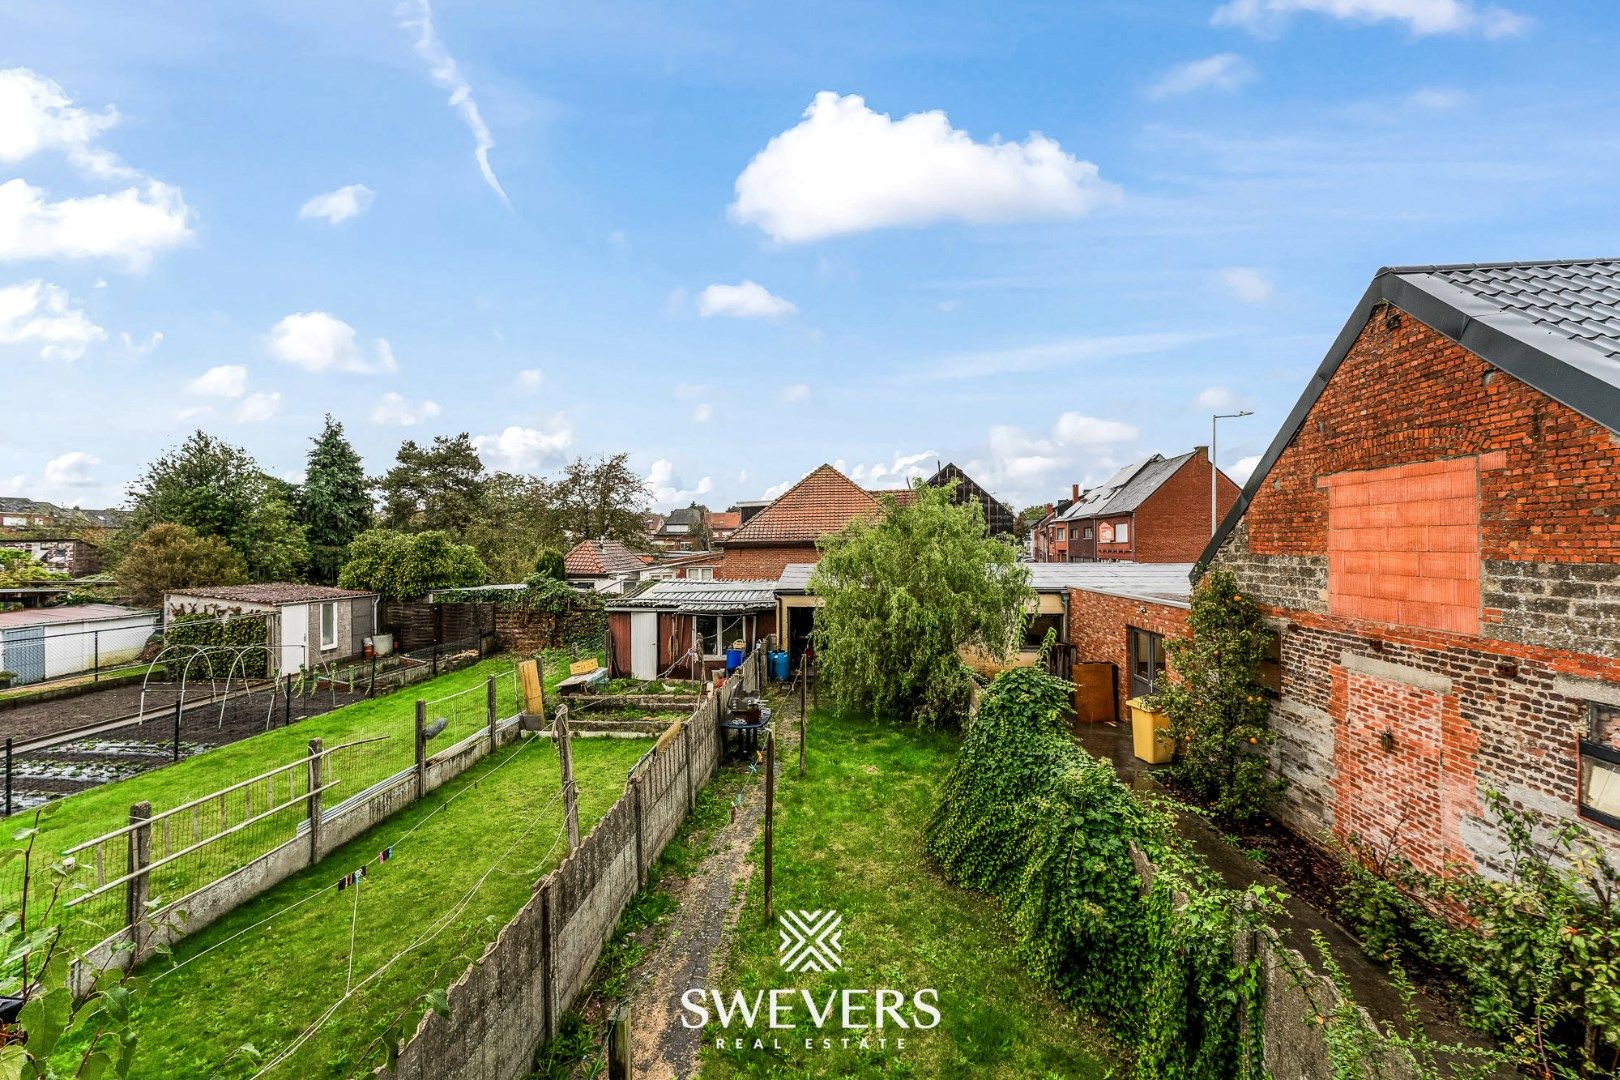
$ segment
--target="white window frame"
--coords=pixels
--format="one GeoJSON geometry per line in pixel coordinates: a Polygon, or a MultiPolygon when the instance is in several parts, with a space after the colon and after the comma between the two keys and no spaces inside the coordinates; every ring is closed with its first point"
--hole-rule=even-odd
{"type": "Polygon", "coordinates": [[[338,624],[337,601],[320,603],[319,608],[319,629],[320,643],[322,651],[326,651],[337,648],[338,624]],[[331,627],[329,637],[327,623],[328,612],[330,612],[331,627]]]}
{"type": "Polygon", "coordinates": [[[1113,542],[1117,544],[1125,544],[1131,542],[1130,522],[1121,522],[1114,525],[1114,538],[1113,542]]]}
{"type": "Polygon", "coordinates": [[[740,639],[746,644],[748,640],[746,614],[732,614],[694,614],[693,634],[695,643],[702,648],[702,655],[705,660],[723,659],[728,641],[740,639]],[[716,651],[712,653],[708,651],[703,632],[704,623],[713,619],[715,626],[715,635],[716,651]],[[734,626],[736,633],[728,636],[726,629],[728,625],[734,626]]]}
{"type": "Polygon", "coordinates": [[[689,567],[686,571],[686,578],[689,580],[700,581],[714,581],[714,568],[711,566],[703,566],[701,567],[689,567]]]}

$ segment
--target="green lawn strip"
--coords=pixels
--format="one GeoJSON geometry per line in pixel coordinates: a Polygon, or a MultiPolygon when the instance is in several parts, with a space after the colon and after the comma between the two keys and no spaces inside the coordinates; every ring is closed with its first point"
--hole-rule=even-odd
{"type": "MultiPolygon", "coordinates": [[[[439,936],[401,959],[336,1010],[313,1037],[270,1075],[290,1077],[346,1076],[365,1072],[382,1060],[374,1041],[403,1014],[413,1031],[425,992],[451,984],[531,896],[533,883],[566,855],[566,843],[557,843],[563,823],[556,752],[548,741],[528,740],[503,750],[326,858],[179,944],[172,959],[179,964],[217,944],[219,948],[153,981],[139,1002],[133,1023],[141,1043],[133,1076],[251,1076],[344,994],[355,892],[331,890],[237,938],[238,933],[363,865],[369,875],[359,887],[353,967],[357,983],[443,920],[496,861],[507,873],[491,873],[439,936]],[[259,1065],[243,1053],[215,1072],[244,1043],[263,1053],[259,1065]],[[540,824],[508,856],[501,855],[538,818],[540,824]],[[391,860],[379,866],[375,855],[398,840],[391,860]],[[468,792],[440,812],[436,809],[462,791],[468,792]]],[[[624,791],[627,770],[651,745],[644,739],[595,739],[574,742],[582,831],[590,828],[624,791]]],[[[156,977],[171,964],[163,959],[146,965],[140,974],[156,977]]]]}
{"type": "Polygon", "coordinates": [[[808,989],[819,1003],[840,988],[895,989],[906,995],[930,986],[938,991],[939,1025],[930,1031],[885,1030],[890,1048],[876,1049],[877,1030],[870,1031],[872,1049],[839,1048],[844,1033],[835,1015],[826,1031],[814,1028],[801,1001],[791,1018],[800,1026],[771,1033],[762,1016],[752,1033],[735,1020],[729,1035],[780,1040],[781,1050],[716,1050],[714,1039],[729,1036],[717,1023],[707,1028],[703,1059],[705,1078],[801,1076],[934,1076],[1102,1078],[1119,1072],[1120,1053],[1109,1040],[1029,979],[1017,957],[1015,938],[992,899],[947,885],[929,866],[920,835],[957,748],[956,738],[817,711],[810,718],[806,778],[798,779],[796,754],[785,754],[777,786],[774,910],[835,908],[842,913],[842,969],[826,974],[788,973],[777,964],[778,929],[763,923],[761,876],[755,873],[726,968],[710,984],[724,994],[782,988],[808,989]],[[804,1050],[805,1038],[817,1039],[817,1049],[804,1050]],[[907,1042],[903,1052],[893,1047],[897,1035],[907,1042]],[[833,1049],[818,1049],[825,1037],[833,1038],[833,1049]]]}
{"type": "Polygon", "coordinates": [[[541,1047],[532,1080],[565,1080],[577,1065],[600,1058],[611,1015],[611,1007],[628,992],[631,977],[646,955],[646,929],[666,921],[678,904],[670,886],[671,879],[691,876],[706,855],[715,831],[728,823],[734,799],[758,780],[746,767],[722,767],[696,797],[696,805],[649,872],[648,881],[628,902],[580,1000],[560,1019],[558,1035],[541,1047]]]}

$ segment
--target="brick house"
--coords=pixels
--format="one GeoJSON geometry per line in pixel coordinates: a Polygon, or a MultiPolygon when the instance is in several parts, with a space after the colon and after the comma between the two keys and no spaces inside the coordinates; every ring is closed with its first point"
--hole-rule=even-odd
{"type": "MultiPolygon", "coordinates": [[[[1131,463],[1077,500],[1053,522],[1057,530],[1067,530],[1066,561],[1115,560],[1156,563],[1190,563],[1197,558],[1209,541],[1211,516],[1211,466],[1206,447],[1199,446],[1189,452],[1169,458],[1159,454],[1131,463]]],[[[1216,469],[1217,511],[1223,515],[1236,501],[1240,488],[1223,473],[1216,469]]]]}
{"type": "Polygon", "coordinates": [[[831,465],[822,464],[749,519],[720,544],[723,556],[714,576],[722,580],[777,580],[790,564],[813,564],[820,558],[816,542],[822,536],[839,530],[857,518],[874,518],[883,512],[878,496],[863,489],[831,465]]]}
{"type": "Polygon", "coordinates": [[[1620,416],[1620,261],[1387,268],[1376,276],[1206,551],[1204,561],[1228,568],[1279,624],[1281,681],[1273,712],[1275,766],[1290,781],[1284,814],[1296,827],[1398,850],[1427,872],[1458,864],[1491,873],[1506,846],[1484,810],[1483,792],[1494,789],[1547,822],[1581,819],[1612,852],[1620,853],[1620,416]]]}
{"type": "Polygon", "coordinates": [[[565,577],[570,584],[602,593],[623,593],[627,584],[637,581],[648,565],[648,560],[641,557],[617,540],[603,538],[582,541],[565,555],[565,577]]]}
{"type": "Polygon", "coordinates": [[[1068,526],[1058,524],[1059,520],[1066,511],[1082,498],[1083,493],[1077,483],[1071,487],[1071,497],[1048,505],[1046,514],[1031,527],[1031,557],[1034,562],[1068,562],[1068,526]]]}

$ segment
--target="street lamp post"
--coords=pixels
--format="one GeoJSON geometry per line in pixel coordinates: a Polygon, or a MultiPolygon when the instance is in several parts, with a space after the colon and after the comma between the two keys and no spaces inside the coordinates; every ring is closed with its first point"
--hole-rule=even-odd
{"type": "Polygon", "coordinates": [[[1211,469],[1211,538],[1215,535],[1219,525],[1218,508],[1218,489],[1217,442],[1217,423],[1219,419],[1244,417],[1252,415],[1251,410],[1243,410],[1230,414],[1212,414],[1211,427],[1210,459],[1211,469]]]}

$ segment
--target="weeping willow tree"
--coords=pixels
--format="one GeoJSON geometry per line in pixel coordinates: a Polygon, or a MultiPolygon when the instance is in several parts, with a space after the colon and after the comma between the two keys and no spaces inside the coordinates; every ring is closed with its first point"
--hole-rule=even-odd
{"type": "Polygon", "coordinates": [[[913,499],[903,503],[885,494],[881,516],[858,520],[821,540],[822,555],[808,587],[822,602],[813,639],[820,667],[836,706],[935,727],[955,725],[965,717],[971,700],[972,680],[957,650],[970,645],[1002,660],[1018,643],[1032,591],[1013,544],[988,536],[978,500],[955,504],[952,490],[918,485],[913,499]]]}

